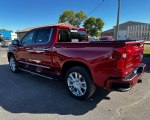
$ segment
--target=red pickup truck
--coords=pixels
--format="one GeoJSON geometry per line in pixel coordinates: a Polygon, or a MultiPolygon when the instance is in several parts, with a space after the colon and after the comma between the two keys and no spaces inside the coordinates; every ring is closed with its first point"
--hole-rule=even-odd
{"type": "Polygon", "coordinates": [[[30,31],[20,40],[14,40],[8,48],[8,59],[10,68],[12,72],[17,72],[21,70],[48,78],[59,79],[64,80],[67,89],[70,94],[74,97],[78,99],[84,99],[88,98],[93,95],[96,87],[100,86],[110,91],[127,91],[131,89],[139,80],[143,74],[146,65],[142,62],[144,45],[142,41],[99,41],[89,42],[85,29],[76,28],[68,26],[58,25],[51,25],[53,26],[42,27],[36,28],[30,31]]]}

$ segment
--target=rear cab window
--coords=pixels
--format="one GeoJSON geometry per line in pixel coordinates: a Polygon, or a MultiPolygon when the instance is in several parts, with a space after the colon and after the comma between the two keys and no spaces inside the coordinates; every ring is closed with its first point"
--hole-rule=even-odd
{"type": "Polygon", "coordinates": [[[72,43],[77,42],[87,42],[88,40],[87,36],[87,32],[83,30],[79,30],[69,29],[59,29],[59,33],[58,36],[59,34],[58,38],[58,42],[68,42],[72,43]]]}

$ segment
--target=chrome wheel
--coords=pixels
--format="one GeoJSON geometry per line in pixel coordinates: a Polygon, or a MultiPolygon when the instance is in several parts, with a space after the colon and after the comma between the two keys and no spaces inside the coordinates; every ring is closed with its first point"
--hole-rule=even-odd
{"type": "Polygon", "coordinates": [[[10,67],[13,72],[16,71],[16,63],[14,58],[12,56],[9,61],[9,63],[10,67]]]}
{"type": "Polygon", "coordinates": [[[77,72],[73,72],[69,74],[67,78],[67,84],[69,88],[70,92],[76,96],[81,96],[85,95],[85,94],[87,90],[87,85],[85,80],[81,74],[77,72]]]}

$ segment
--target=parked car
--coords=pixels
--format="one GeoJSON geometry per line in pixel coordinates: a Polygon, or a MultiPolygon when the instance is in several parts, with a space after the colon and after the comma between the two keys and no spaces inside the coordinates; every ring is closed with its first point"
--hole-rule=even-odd
{"type": "Polygon", "coordinates": [[[100,38],[100,41],[115,41],[115,40],[113,36],[104,36],[100,38]]]}
{"type": "Polygon", "coordinates": [[[143,41],[99,41],[89,42],[86,36],[86,31],[71,27],[67,26],[57,25],[52,26],[36,28],[28,32],[20,41],[14,40],[8,48],[8,56],[9,64],[11,71],[16,73],[20,70],[35,74],[44,77],[52,79],[60,79],[65,82],[66,88],[71,95],[77,99],[86,99],[93,95],[97,86],[100,86],[109,91],[127,91],[131,89],[139,80],[143,74],[146,64],[142,63],[143,51],[144,47],[143,45],[143,41]]]}
{"type": "Polygon", "coordinates": [[[93,37],[91,37],[90,36],[89,41],[97,41],[97,39],[93,37]]]}
{"type": "Polygon", "coordinates": [[[6,47],[6,41],[3,40],[1,43],[1,47],[6,47]]]}
{"type": "Polygon", "coordinates": [[[9,40],[2,40],[0,43],[1,48],[2,47],[6,47],[11,44],[11,41],[9,40]]]}

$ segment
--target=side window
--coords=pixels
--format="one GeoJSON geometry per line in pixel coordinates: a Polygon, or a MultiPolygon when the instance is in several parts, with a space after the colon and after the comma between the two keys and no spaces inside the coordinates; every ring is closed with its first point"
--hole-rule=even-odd
{"type": "Polygon", "coordinates": [[[46,43],[50,40],[51,28],[49,29],[44,29],[38,30],[37,36],[36,39],[36,44],[38,44],[43,43],[41,44],[46,43]]]}
{"type": "Polygon", "coordinates": [[[32,31],[30,32],[26,35],[25,36],[22,40],[22,44],[31,44],[33,41],[35,33],[35,31],[32,31]]]}

